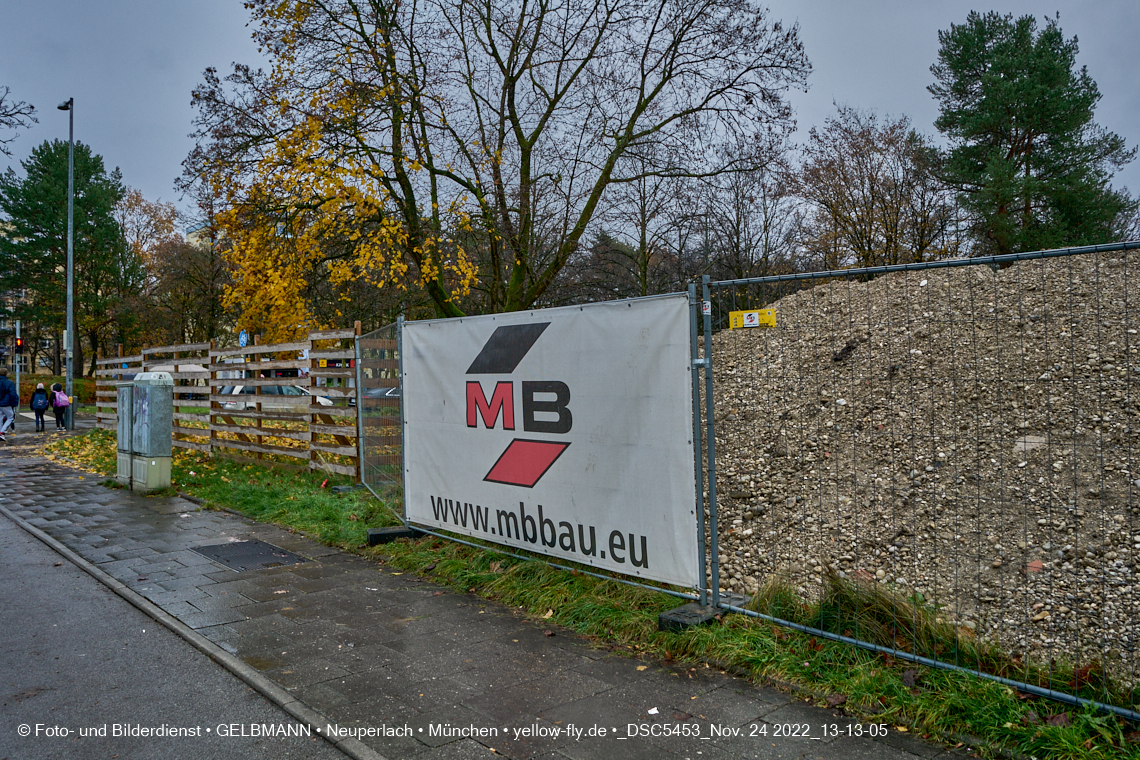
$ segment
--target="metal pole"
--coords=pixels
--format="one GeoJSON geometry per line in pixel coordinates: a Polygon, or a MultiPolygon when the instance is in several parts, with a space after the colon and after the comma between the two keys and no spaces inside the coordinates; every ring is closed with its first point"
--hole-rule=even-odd
{"type": "Polygon", "coordinates": [[[68,177],[68,206],[66,288],[66,334],[65,345],[66,359],[65,392],[71,402],[67,408],[66,417],[66,427],[70,430],[74,430],[74,412],[73,387],[74,369],[73,364],[75,337],[73,303],[74,281],[74,98],[68,100],[69,124],[68,177]]]}
{"type": "Polygon", "coordinates": [[[701,358],[699,352],[697,331],[699,302],[697,300],[695,283],[690,283],[689,287],[692,387],[695,482],[695,501],[697,513],[698,550],[699,572],[699,602],[702,607],[708,605],[708,584],[705,568],[706,564],[703,473],[702,461],[703,447],[700,416],[700,376],[701,358]]]}
{"type": "Polygon", "coordinates": [[[403,338],[404,317],[402,314],[397,317],[396,332],[398,371],[398,387],[400,391],[399,401],[400,407],[400,436],[401,442],[400,463],[403,470],[400,480],[403,512],[402,518],[405,525],[408,525],[406,475],[408,471],[406,438],[407,430],[407,423],[405,419],[405,406],[403,400],[405,389],[403,338]]]}
{"type": "MultiPolygon", "coordinates": [[[[21,354],[17,351],[13,352],[15,367],[15,382],[17,397],[20,398],[20,364],[21,354]]],[[[16,319],[15,328],[15,338],[18,345],[21,335],[21,321],[16,319]]],[[[18,411],[18,405],[16,410],[14,410],[14,418],[18,411]]]]}
{"type": "Polygon", "coordinates": [[[709,275],[704,275],[702,279],[704,340],[705,399],[706,407],[709,523],[713,603],[714,607],[720,605],[718,531],[715,455],[714,396],[712,361],[712,329],[709,275]]]}
{"type": "Polygon", "coordinates": [[[354,338],[356,401],[358,465],[358,470],[361,484],[365,482],[365,451],[364,428],[364,404],[365,396],[363,390],[361,361],[362,357],[361,346],[361,336],[357,334],[354,338]]]}

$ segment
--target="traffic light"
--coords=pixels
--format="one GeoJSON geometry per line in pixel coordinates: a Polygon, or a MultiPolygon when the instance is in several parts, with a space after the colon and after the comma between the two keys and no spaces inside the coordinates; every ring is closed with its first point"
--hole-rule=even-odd
{"type": "Polygon", "coordinates": [[[23,354],[24,341],[22,337],[15,337],[15,350],[17,354],[23,354]]]}

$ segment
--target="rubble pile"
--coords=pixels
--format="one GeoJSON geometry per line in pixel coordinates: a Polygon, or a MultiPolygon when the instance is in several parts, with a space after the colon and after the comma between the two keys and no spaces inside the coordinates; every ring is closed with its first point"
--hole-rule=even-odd
{"type": "Polygon", "coordinates": [[[1140,474],[1137,469],[1140,392],[1140,291],[1130,280],[1140,256],[1122,253],[1020,262],[1004,269],[976,266],[895,273],[864,281],[821,281],[776,300],[778,327],[719,331],[713,340],[722,588],[750,593],[776,574],[810,597],[818,592],[826,566],[848,577],[883,583],[938,607],[943,618],[1018,652],[1109,662],[1128,671],[1134,666],[1140,595],[1135,586],[1140,555],[1140,474]]]}

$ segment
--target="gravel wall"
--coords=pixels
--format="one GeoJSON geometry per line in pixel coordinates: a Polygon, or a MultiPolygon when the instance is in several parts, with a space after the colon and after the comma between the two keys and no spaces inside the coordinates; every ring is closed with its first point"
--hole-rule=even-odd
{"type": "Polygon", "coordinates": [[[892,274],[865,281],[830,280],[787,294],[739,289],[714,293],[717,307],[773,304],[779,316],[776,329],[721,330],[713,338],[722,587],[751,592],[773,574],[789,579],[808,596],[817,593],[825,565],[857,578],[889,584],[939,606],[943,617],[1016,653],[1103,662],[1134,680],[1140,601],[1135,585],[1140,545],[1140,475],[1136,469],[1140,366],[1136,284],[1130,283],[1140,257],[1121,253],[1024,262],[1002,269],[979,266],[892,274]]]}

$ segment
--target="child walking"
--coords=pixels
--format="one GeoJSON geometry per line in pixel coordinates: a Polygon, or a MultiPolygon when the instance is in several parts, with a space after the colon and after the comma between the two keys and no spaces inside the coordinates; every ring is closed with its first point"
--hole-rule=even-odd
{"type": "Polygon", "coordinates": [[[50,406],[48,394],[44,387],[43,383],[38,383],[31,399],[31,407],[35,415],[36,420],[36,432],[45,432],[45,421],[44,416],[46,411],[50,406]]]}
{"type": "Polygon", "coordinates": [[[54,414],[56,422],[56,432],[66,430],[65,417],[70,402],[67,396],[63,392],[63,387],[59,382],[52,385],[51,404],[54,414]]]}

